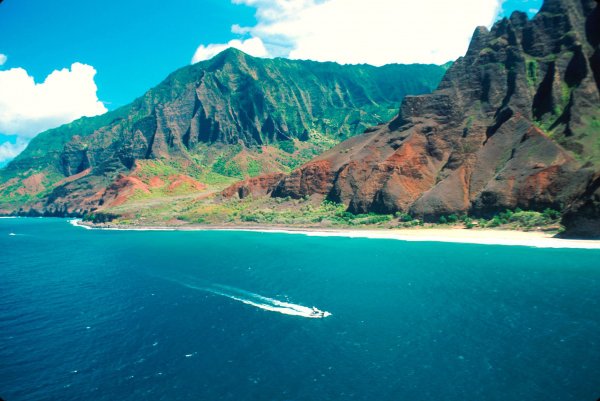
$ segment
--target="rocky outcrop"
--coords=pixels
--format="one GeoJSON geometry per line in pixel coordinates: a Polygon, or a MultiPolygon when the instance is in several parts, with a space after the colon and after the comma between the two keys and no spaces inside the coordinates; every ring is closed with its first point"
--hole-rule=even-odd
{"type": "Polygon", "coordinates": [[[591,183],[584,193],[569,207],[563,217],[563,223],[566,229],[565,236],[572,237],[579,237],[596,238],[600,239],[600,176],[597,176],[591,183]]]}
{"type": "Polygon", "coordinates": [[[80,217],[98,209],[115,207],[124,204],[133,196],[139,194],[150,194],[152,188],[162,187],[164,192],[176,193],[180,187],[186,186],[195,191],[203,191],[206,186],[190,177],[182,174],[168,176],[166,183],[158,177],[144,180],[135,175],[135,168],[132,175],[118,174],[112,181],[104,177],[86,174],[90,171],[84,171],[75,179],[66,178],[61,184],[56,186],[44,200],[29,204],[27,208],[23,208],[17,211],[18,214],[27,215],[60,216],[75,216],[80,217]]]}
{"type": "Polygon", "coordinates": [[[273,173],[271,174],[263,175],[247,179],[234,184],[225,189],[221,194],[224,198],[234,198],[243,199],[250,196],[254,197],[267,196],[271,195],[273,189],[278,182],[284,177],[284,173],[273,173]]]}
{"type": "Polygon", "coordinates": [[[330,191],[332,181],[334,176],[332,172],[331,163],[327,160],[318,160],[311,163],[304,168],[294,171],[282,181],[278,182],[273,192],[273,196],[278,197],[298,197],[315,193],[320,194],[326,194],[330,191]]]}
{"type": "Polygon", "coordinates": [[[325,194],[328,199],[346,204],[350,212],[407,212],[427,220],[436,220],[439,216],[455,213],[489,216],[508,208],[540,210],[549,207],[562,210],[587,192],[594,174],[600,167],[600,149],[596,145],[600,139],[600,83],[598,65],[600,25],[598,4],[592,0],[546,0],[539,13],[531,21],[520,11],[496,23],[491,30],[481,27],[476,29],[467,54],[455,62],[433,94],[406,97],[396,118],[386,125],[377,127],[362,135],[351,138],[306,164],[275,185],[273,195],[299,197],[316,193],[325,194]]]}
{"type": "MultiPolygon", "coordinates": [[[[337,64],[295,60],[254,58],[234,49],[228,49],[212,59],[176,71],[163,82],[129,105],[101,116],[82,119],[39,135],[33,139],[27,149],[0,172],[0,211],[25,213],[33,207],[35,213],[82,213],[103,206],[97,194],[131,172],[139,160],[161,160],[178,159],[183,164],[195,164],[205,160],[210,146],[252,148],[259,154],[265,145],[278,146],[282,141],[293,148],[297,142],[310,141],[314,149],[321,149],[319,143],[332,144],[361,132],[367,127],[389,119],[405,95],[430,92],[436,87],[445,71],[443,67],[432,65],[344,66],[337,64]],[[31,193],[28,177],[41,173],[46,178],[38,184],[36,193],[31,193]],[[14,195],[23,190],[21,183],[28,184],[27,197],[14,195]]],[[[266,161],[265,171],[278,171],[277,164],[266,161]]],[[[198,165],[197,171],[208,166],[198,165]]]]}

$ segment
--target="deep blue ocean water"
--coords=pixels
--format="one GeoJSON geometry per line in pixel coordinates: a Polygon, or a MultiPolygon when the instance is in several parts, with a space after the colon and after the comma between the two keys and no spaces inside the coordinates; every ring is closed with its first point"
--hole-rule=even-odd
{"type": "Polygon", "coordinates": [[[7,401],[40,400],[282,400],[462,401],[469,400],[557,400],[596,401],[600,396],[600,251],[548,249],[343,238],[320,238],[297,235],[239,232],[140,232],[85,230],[60,219],[0,219],[0,397],[7,401]],[[302,306],[316,307],[334,314],[324,319],[312,319],[278,312],[303,311],[302,306]]]}

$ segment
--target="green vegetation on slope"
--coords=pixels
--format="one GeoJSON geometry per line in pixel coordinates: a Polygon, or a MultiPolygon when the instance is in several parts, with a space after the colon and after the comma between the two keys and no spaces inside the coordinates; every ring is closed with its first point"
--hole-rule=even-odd
{"type": "Polygon", "coordinates": [[[540,230],[557,233],[561,231],[560,220],[561,213],[548,208],[543,212],[516,210],[508,210],[488,219],[453,214],[440,217],[439,222],[427,223],[406,213],[399,212],[395,214],[354,214],[347,211],[345,205],[325,200],[320,196],[305,197],[301,199],[263,197],[259,198],[231,199],[221,199],[213,197],[198,198],[197,194],[166,199],[146,197],[129,204],[106,210],[101,213],[88,215],[85,219],[98,223],[109,222],[116,225],[166,225],[178,226],[195,225],[232,226],[267,226],[329,228],[377,228],[382,229],[428,227],[497,228],[529,231],[540,230]]]}
{"type": "Polygon", "coordinates": [[[443,67],[432,65],[344,66],[332,63],[279,59],[260,59],[230,48],[210,60],[182,68],[168,76],[163,82],[129,105],[101,116],[82,119],[38,135],[25,151],[0,172],[0,212],[12,211],[28,204],[33,196],[40,206],[57,185],[65,185],[63,193],[71,195],[65,210],[78,208],[77,191],[84,187],[114,181],[121,174],[130,174],[140,160],[175,161],[178,165],[201,170],[204,177],[236,179],[272,172],[287,172],[350,136],[362,133],[367,127],[390,120],[396,113],[404,95],[430,92],[435,88],[445,71],[443,67]],[[36,174],[38,183],[25,188],[23,181],[36,174]],[[69,177],[87,180],[84,186],[63,181],[69,177]]]}

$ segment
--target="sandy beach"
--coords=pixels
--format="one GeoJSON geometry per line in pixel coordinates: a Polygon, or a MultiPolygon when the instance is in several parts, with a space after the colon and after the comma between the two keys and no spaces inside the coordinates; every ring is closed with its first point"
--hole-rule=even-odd
{"type": "Polygon", "coordinates": [[[254,226],[200,226],[196,225],[174,226],[136,226],[94,225],[77,220],[70,220],[74,226],[91,229],[138,231],[242,231],[299,235],[322,237],[366,238],[408,241],[457,243],[489,245],[522,246],[545,248],[600,249],[600,240],[574,239],[567,239],[557,238],[552,234],[539,231],[526,231],[486,229],[466,229],[458,227],[438,228],[390,229],[375,230],[371,229],[344,229],[254,226]]]}

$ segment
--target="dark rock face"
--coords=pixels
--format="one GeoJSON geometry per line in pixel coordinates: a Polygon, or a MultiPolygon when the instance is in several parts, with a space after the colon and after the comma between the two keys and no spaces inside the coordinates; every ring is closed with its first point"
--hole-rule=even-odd
{"type": "Polygon", "coordinates": [[[539,14],[529,21],[524,13],[515,12],[510,18],[499,21],[490,31],[482,27],[476,29],[467,54],[455,62],[432,95],[406,97],[397,118],[387,125],[348,140],[313,160],[278,183],[273,195],[299,197],[313,193],[325,194],[329,199],[345,203],[351,212],[382,212],[406,211],[430,221],[454,212],[488,216],[507,208],[542,209],[549,207],[563,209],[582,196],[596,171],[600,170],[600,95],[598,75],[600,31],[599,8],[594,0],[546,0],[539,14]]]}
{"type": "Polygon", "coordinates": [[[585,192],[572,204],[563,217],[563,223],[567,230],[565,236],[578,237],[600,238],[600,175],[591,183],[585,192]]]}
{"type": "Polygon", "coordinates": [[[163,82],[129,105],[101,116],[82,119],[39,135],[31,142],[27,149],[0,172],[0,213],[10,213],[35,207],[37,213],[58,214],[89,210],[102,206],[95,194],[134,168],[138,159],[177,159],[187,163],[196,163],[194,155],[202,145],[240,145],[246,147],[257,147],[291,140],[308,141],[312,134],[336,143],[348,137],[363,132],[365,128],[388,120],[406,94],[428,93],[436,87],[444,72],[444,68],[432,65],[344,66],[333,63],[255,58],[230,48],[212,59],[176,71],[163,82]],[[22,201],[10,201],[21,187],[10,180],[23,180],[33,174],[43,174],[44,191],[27,190],[30,197],[22,201]]]}
{"type": "Polygon", "coordinates": [[[81,137],[75,136],[70,142],[66,144],[60,158],[60,164],[61,170],[65,176],[71,176],[79,173],[90,167],[90,162],[87,155],[87,146],[81,142],[81,137]]]}

